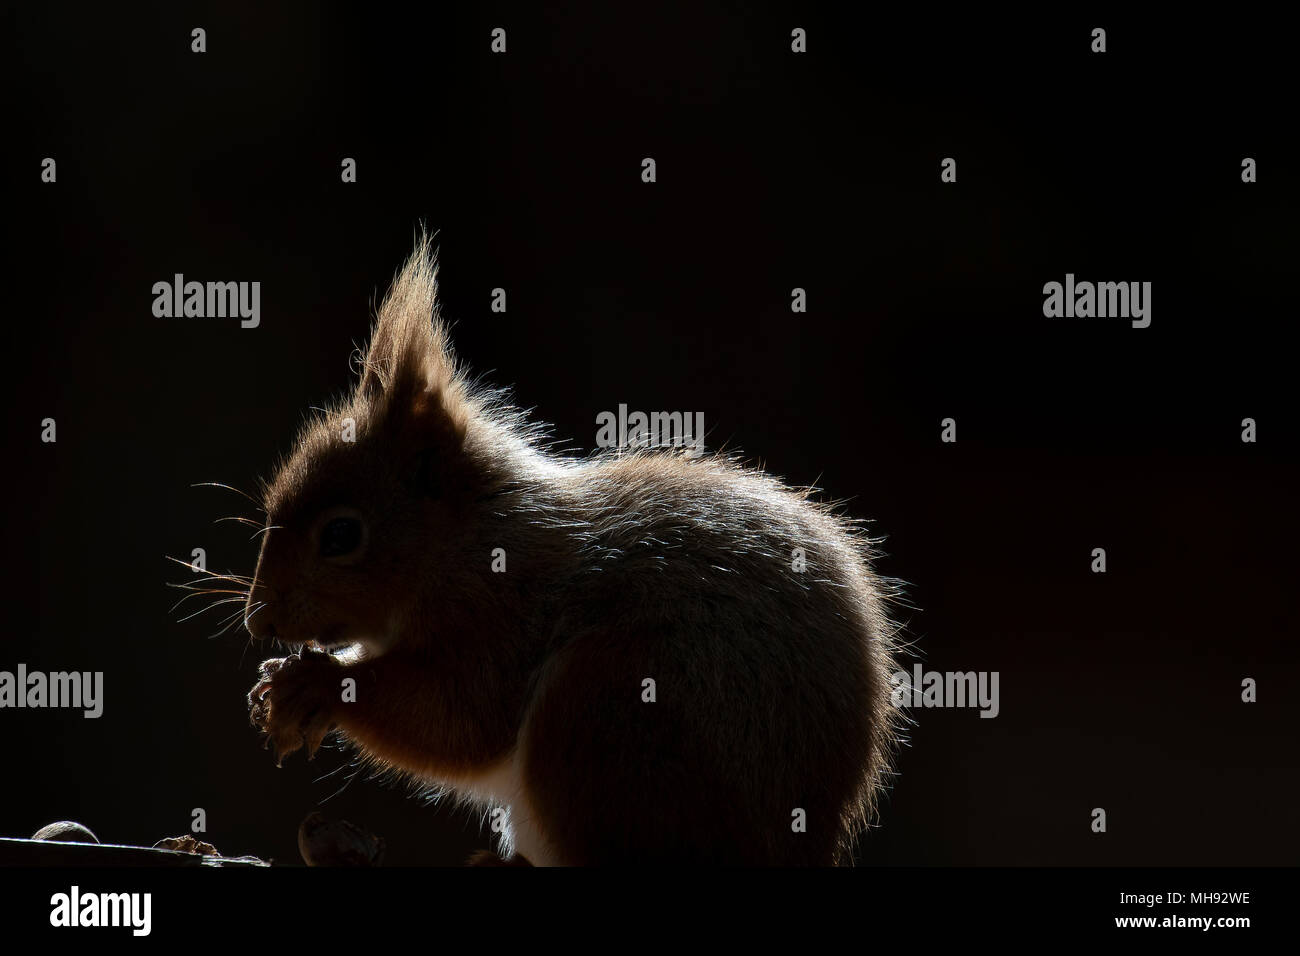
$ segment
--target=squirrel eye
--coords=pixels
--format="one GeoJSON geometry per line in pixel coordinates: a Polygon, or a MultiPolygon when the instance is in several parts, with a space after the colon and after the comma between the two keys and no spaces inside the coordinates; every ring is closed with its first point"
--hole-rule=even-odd
{"type": "Polygon", "coordinates": [[[353,517],[336,517],[325,524],[321,533],[320,554],[325,557],[338,557],[350,554],[360,546],[362,535],[361,521],[353,517]]]}

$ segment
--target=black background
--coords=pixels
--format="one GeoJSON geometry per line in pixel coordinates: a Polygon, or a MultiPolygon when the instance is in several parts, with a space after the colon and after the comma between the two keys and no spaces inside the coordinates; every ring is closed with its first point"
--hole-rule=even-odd
{"type": "Polygon", "coordinates": [[[10,14],[6,227],[10,235],[4,493],[9,504],[2,669],[105,671],[105,715],[4,710],[0,835],[26,836],[52,819],[79,819],[107,841],[145,844],[186,831],[198,806],[219,849],[294,862],[297,821],[317,806],[383,834],[393,863],[456,863],[489,841],[476,816],[358,778],[340,792],[348,760],[336,750],[277,770],[247,723],[243,699],[261,657],[239,632],[208,641],[220,616],[179,623],[166,582],[188,577],[163,557],[205,547],[211,568],[250,573],[256,553],[246,529],[212,519],[251,512],[237,495],[191,484],[219,480],[250,490],[290,443],[303,411],[349,386],[348,357],[421,221],[439,232],[443,307],[462,357],[543,417],[577,453],[593,449],[596,413],[617,408],[703,410],[711,447],[735,446],[795,484],[816,482],[887,538],[880,571],[909,581],[908,631],[930,669],[1000,671],[1001,716],[985,721],[973,710],[922,710],[862,862],[876,864],[1281,864],[1297,860],[1295,725],[1297,468],[1293,370],[1295,192],[1282,27],[1263,16],[1143,23],[1115,13],[956,16],[926,7],[910,19],[789,7],[585,5],[554,12],[489,4],[396,11],[152,6],[91,12],[57,5],[10,14]],[[1041,286],[1070,272],[1085,280],[1152,281],[1152,325],[1044,319],[1041,286]],[[192,279],[262,282],[262,326],[246,331],[233,319],[155,319],[151,286],[179,272],[192,279]],[[1092,27],[1108,29],[1108,53],[1089,53],[1092,27]],[[808,29],[808,54],[790,53],[792,27],[808,29]],[[357,159],[359,183],[340,183],[341,158],[357,159]],[[1260,182],[1241,183],[1242,157],[1257,158],[1260,182]],[[940,183],[939,161],[957,158],[958,183],[940,183]],[[1259,703],[1240,702],[1242,678],[1259,680],[1259,703]],[[508,30],[508,54],[488,50],[494,26],[508,30]],[[1093,547],[1107,549],[1109,573],[1089,572],[1093,547]],[[808,313],[790,313],[793,287],[807,288],[808,313]],[[192,27],[206,28],[208,53],[190,53],[192,27]],[[57,184],[39,182],[43,157],[57,159],[57,184]],[[1108,833],[1091,833],[1091,808],[1107,809],[1108,833]],[[939,420],[952,416],[959,442],[941,444],[939,420]],[[1239,441],[1246,416],[1259,421],[1258,444],[1239,441]],[[44,417],[58,420],[57,444],[39,442],[44,417]],[[508,313],[489,311],[495,286],[508,290],[508,313]],[[658,183],[641,183],[643,157],[656,158],[658,183]]]}

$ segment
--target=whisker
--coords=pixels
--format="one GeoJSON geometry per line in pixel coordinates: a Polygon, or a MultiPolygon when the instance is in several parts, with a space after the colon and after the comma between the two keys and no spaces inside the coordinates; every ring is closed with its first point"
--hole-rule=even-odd
{"type": "Polygon", "coordinates": [[[173,613],[187,601],[195,597],[217,595],[224,594],[233,596],[224,600],[247,600],[247,593],[242,591],[224,590],[197,590],[184,596],[179,600],[169,609],[168,614],[173,613]]]}
{"type": "Polygon", "coordinates": [[[247,576],[235,574],[230,572],[224,573],[213,571],[209,569],[200,570],[195,568],[192,561],[188,561],[165,554],[164,558],[185,567],[197,574],[205,574],[209,576],[206,580],[226,581],[237,584],[248,585],[252,584],[252,578],[247,576]]]}
{"type": "Polygon", "coordinates": [[[263,524],[241,516],[229,516],[220,518],[214,520],[214,524],[229,522],[234,522],[261,529],[263,524]]]}
{"type": "Polygon", "coordinates": [[[184,583],[167,582],[167,586],[176,589],[185,590],[190,592],[190,596],[202,594],[248,594],[248,588],[217,588],[201,587],[196,584],[184,583]]]}
{"type": "Polygon", "coordinates": [[[242,591],[247,589],[247,585],[252,583],[251,580],[243,579],[233,575],[209,575],[192,581],[178,582],[167,582],[168,586],[188,590],[201,590],[208,585],[238,585],[242,591]]]}
{"type": "Polygon", "coordinates": [[[261,502],[252,496],[241,490],[225,483],[217,482],[199,482],[191,485],[191,487],[213,487],[222,488],[236,493],[244,497],[258,508],[258,510],[265,512],[261,502]]]}
{"type": "Polygon", "coordinates": [[[194,618],[221,605],[237,602],[243,604],[244,598],[227,598],[210,604],[179,619],[176,623],[183,623],[194,618]]]}
{"type": "Polygon", "coordinates": [[[254,642],[254,638],[250,630],[241,651],[238,667],[243,667],[248,650],[253,647],[254,642]]]}
{"type": "MultiPolygon", "coordinates": [[[[239,602],[241,603],[241,607],[223,619],[223,624],[227,624],[237,618],[242,618],[245,613],[245,609],[242,605],[245,602],[239,602]]],[[[226,602],[218,602],[221,603],[228,603],[226,602]]]]}
{"type": "Polygon", "coordinates": [[[241,608],[228,617],[216,633],[209,635],[209,640],[216,639],[224,635],[231,627],[242,619],[243,609],[241,608]]]}

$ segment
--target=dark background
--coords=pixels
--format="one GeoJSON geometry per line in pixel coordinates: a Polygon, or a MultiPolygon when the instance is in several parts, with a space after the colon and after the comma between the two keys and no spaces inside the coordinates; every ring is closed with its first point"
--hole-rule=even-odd
{"type": "Polygon", "coordinates": [[[9,14],[6,226],[9,233],[4,495],[9,505],[2,669],[105,671],[105,714],[4,710],[0,835],[25,836],[56,818],[84,821],[105,841],[143,843],[187,831],[192,807],[207,809],[209,839],[224,852],[296,860],[296,824],[315,806],[383,834],[393,863],[455,863],[489,839],[471,815],[357,778],[340,795],[348,761],[336,750],[277,770],[247,722],[243,699],[261,656],[238,631],[207,641],[221,617],[179,622],[166,584],[188,576],[163,558],[206,547],[210,568],[251,573],[256,552],[245,528],[211,520],[250,511],[238,496],[191,483],[220,480],[250,490],[290,443],[305,408],[349,387],[348,357],[421,221],[440,231],[442,300],[460,352],[582,453],[594,447],[596,413],[618,408],[703,410],[712,446],[735,445],[793,483],[818,483],[887,538],[880,571],[909,581],[908,632],[933,670],[999,670],[1002,711],[921,710],[863,862],[886,864],[1274,864],[1298,860],[1296,723],[1297,431],[1294,419],[1295,226],[1294,119],[1281,26],[1262,14],[1146,24],[1114,13],[952,16],[926,6],[912,19],[745,5],[574,7],[560,13],[487,4],[399,13],[157,5],[92,12],[56,5],[9,14]],[[1086,280],[1153,281],[1153,322],[1045,320],[1041,286],[1069,271],[1086,280]],[[234,319],[155,319],[151,286],[178,272],[199,280],[262,281],[262,327],[244,331],[234,319]],[[1107,28],[1109,53],[1089,53],[1091,27],[1107,28]],[[508,54],[489,53],[492,27],[507,28],[508,54]],[[792,27],[808,29],[809,53],[789,52],[792,27]],[[358,159],[359,183],[339,182],[342,157],[358,159]],[[1240,182],[1242,157],[1258,159],[1260,183],[1240,182]],[[940,444],[940,419],[958,420],[958,444],[940,444]],[[789,312],[792,287],[808,289],[808,314],[789,312]],[[938,180],[944,156],[958,159],[958,184],[938,180]],[[1092,548],[1107,548],[1108,574],[1089,572],[1092,548]],[[1240,702],[1241,679],[1259,680],[1259,703],[1240,702]],[[58,184],[40,183],[42,157],[57,159],[58,184]],[[44,417],[58,420],[58,444],[38,441],[44,417]],[[192,27],[207,29],[208,53],[190,53],[192,27]],[[1090,832],[1091,808],[1107,809],[1109,832],[1090,832]],[[1245,416],[1259,421],[1258,444],[1239,441],[1245,416]],[[489,311],[494,286],[507,288],[509,312],[489,311]],[[644,156],[658,160],[658,183],[639,181],[644,156]]]}

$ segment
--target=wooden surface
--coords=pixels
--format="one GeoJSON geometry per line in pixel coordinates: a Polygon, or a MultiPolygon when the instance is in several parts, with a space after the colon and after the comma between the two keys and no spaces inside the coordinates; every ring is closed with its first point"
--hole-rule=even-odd
{"type": "Polygon", "coordinates": [[[107,844],[42,841],[28,839],[0,838],[0,866],[91,866],[104,867],[129,866],[270,866],[266,862],[251,856],[233,858],[195,854],[163,849],[107,844]]]}

